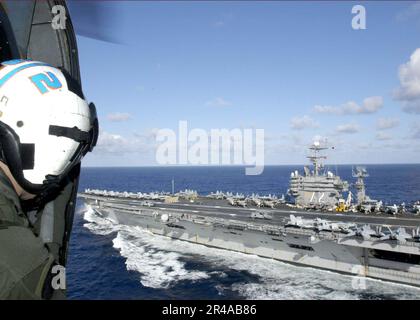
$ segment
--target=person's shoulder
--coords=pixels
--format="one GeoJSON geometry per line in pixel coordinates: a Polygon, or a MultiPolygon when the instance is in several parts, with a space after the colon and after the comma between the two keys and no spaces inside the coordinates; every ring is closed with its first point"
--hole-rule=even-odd
{"type": "Polygon", "coordinates": [[[0,225],[5,226],[10,225],[27,226],[26,219],[21,207],[20,201],[18,196],[12,187],[7,183],[0,177],[0,225]]]}

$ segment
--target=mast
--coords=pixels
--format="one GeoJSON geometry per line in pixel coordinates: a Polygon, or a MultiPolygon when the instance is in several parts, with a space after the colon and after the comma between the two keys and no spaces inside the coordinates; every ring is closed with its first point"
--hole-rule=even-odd
{"type": "Polygon", "coordinates": [[[366,199],[366,191],[365,187],[364,178],[369,177],[369,175],[365,167],[363,167],[357,166],[355,172],[352,168],[352,176],[357,179],[356,183],[355,184],[357,191],[357,196],[358,204],[359,204],[363,203],[366,199]]]}
{"type": "Polygon", "coordinates": [[[172,195],[176,194],[175,193],[174,190],[174,179],[173,177],[171,183],[172,181],[172,195]]]}
{"type": "Polygon", "coordinates": [[[326,156],[320,154],[321,151],[327,149],[327,147],[325,147],[321,146],[319,141],[315,141],[312,146],[311,145],[309,149],[312,151],[312,154],[307,157],[312,163],[314,167],[314,176],[318,176],[321,168],[322,169],[323,168],[322,159],[326,159],[326,156]]]}

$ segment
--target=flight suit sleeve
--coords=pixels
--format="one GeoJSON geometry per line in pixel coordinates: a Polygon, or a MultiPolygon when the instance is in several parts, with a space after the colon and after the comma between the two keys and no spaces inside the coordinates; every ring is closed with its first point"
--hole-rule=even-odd
{"type": "Polygon", "coordinates": [[[0,299],[42,299],[45,281],[47,278],[52,265],[54,261],[53,257],[49,252],[40,238],[36,236],[28,226],[26,218],[20,210],[15,206],[13,202],[2,194],[0,194],[0,299]]]}

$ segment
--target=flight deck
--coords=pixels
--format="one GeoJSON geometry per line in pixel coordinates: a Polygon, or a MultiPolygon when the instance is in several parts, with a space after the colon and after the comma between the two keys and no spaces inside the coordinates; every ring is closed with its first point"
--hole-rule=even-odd
{"type": "Polygon", "coordinates": [[[246,207],[235,207],[230,205],[226,200],[216,199],[210,199],[206,197],[199,197],[193,202],[182,200],[176,203],[165,203],[162,201],[148,201],[146,205],[143,200],[139,200],[127,198],[103,196],[81,193],[78,195],[84,198],[103,200],[110,204],[131,206],[134,208],[143,208],[165,210],[170,214],[171,211],[181,213],[215,217],[231,220],[237,220],[247,222],[256,222],[263,220],[265,224],[283,225],[289,220],[290,215],[301,216],[308,219],[314,219],[318,218],[327,219],[332,222],[336,222],[355,223],[361,225],[365,224],[387,226],[385,225],[414,228],[420,227],[420,216],[412,214],[397,215],[397,216],[382,213],[378,214],[372,213],[368,214],[348,212],[342,213],[323,211],[314,211],[290,207],[285,204],[278,205],[274,208],[259,208],[254,206],[246,207]],[[251,217],[252,212],[267,212],[272,215],[272,219],[261,219],[251,217]]]}

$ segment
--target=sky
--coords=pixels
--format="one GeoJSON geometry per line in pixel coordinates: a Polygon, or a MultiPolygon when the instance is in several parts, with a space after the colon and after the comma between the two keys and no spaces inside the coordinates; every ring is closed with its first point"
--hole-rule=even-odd
{"type": "MultiPolygon", "coordinates": [[[[96,103],[101,129],[98,146],[84,161],[84,166],[139,166],[156,165],[156,131],[167,127],[177,132],[179,121],[187,120],[189,129],[245,128],[265,129],[265,164],[306,164],[307,147],[315,139],[324,139],[335,149],[328,153],[328,162],[338,164],[403,163],[420,163],[420,2],[362,1],[290,2],[282,1],[256,2],[191,2],[156,2],[130,1],[102,3],[111,15],[103,21],[102,32],[119,43],[95,40],[85,36],[77,36],[84,92],[88,99],[96,103]],[[366,10],[366,30],[352,29],[352,6],[362,4],[366,10]]],[[[81,29],[73,17],[76,31],[81,29]]]]}

